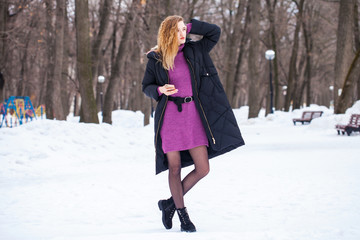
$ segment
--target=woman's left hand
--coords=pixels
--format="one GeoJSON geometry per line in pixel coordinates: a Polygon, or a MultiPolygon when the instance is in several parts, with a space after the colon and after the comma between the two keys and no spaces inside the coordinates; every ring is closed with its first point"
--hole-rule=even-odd
{"type": "Polygon", "coordinates": [[[164,86],[160,87],[159,86],[159,91],[167,96],[174,94],[178,92],[178,88],[177,90],[174,85],[170,84],[165,84],[164,86]]]}

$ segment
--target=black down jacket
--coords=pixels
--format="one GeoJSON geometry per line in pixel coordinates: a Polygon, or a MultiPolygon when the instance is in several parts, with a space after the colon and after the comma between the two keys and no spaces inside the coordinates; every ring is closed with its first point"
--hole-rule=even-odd
{"type": "MultiPolygon", "coordinates": [[[[230,151],[245,144],[242,137],[231,107],[226,96],[218,75],[217,71],[209,55],[210,50],[215,46],[220,36],[220,28],[215,25],[193,19],[190,34],[203,35],[202,39],[198,41],[193,41],[187,40],[183,49],[184,55],[188,63],[191,75],[193,93],[195,104],[199,112],[209,141],[208,153],[209,159],[230,151]]],[[[162,142],[160,134],[164,113],[168,100],[166,95],[158,95],[157,88],[169,83],[169,76],[167,71],[163,68],[158,56],[154,51],[147,54],[148,61],[142,84],[142,88],[144,93],[158,102],[156,109],[154,126],[155,126],[156,173],[157,174],[168,169],[167,158],[162,149],[162,142]]],[[[192,165],[193,161],[188,151],[181,151],[181,155],[182,167],[192,165]]]]}

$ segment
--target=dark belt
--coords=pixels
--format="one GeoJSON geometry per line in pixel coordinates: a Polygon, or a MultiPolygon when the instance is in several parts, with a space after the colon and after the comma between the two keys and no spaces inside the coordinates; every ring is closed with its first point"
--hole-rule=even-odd
{"type": "Polygon", "coordinates": [[[177,105],[179,113],[180,112],[182,111],[182,104],[185,103],[189,103],[193,101],[193,97],[191,96],[183,98],[181,97],[176,97],[168,96],[168,100],[172,101],[177,105]]]}

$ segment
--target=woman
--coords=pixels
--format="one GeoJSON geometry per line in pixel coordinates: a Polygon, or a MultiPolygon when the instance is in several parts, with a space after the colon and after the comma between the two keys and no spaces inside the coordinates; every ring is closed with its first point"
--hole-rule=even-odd
{"type": "Polygon", "coordinates": [[[192,232],[197,230],[190,219],[185,206],[183,197],[197,182],[209,173],[209,159],[232,150],[244,144],[239,128],[220,81],[216,70],[209,55],[210,50],[215,46],[220,36],[220,28],[215,25],[193,19],[186,26],[181,16],[169,16],[161,23],[158,34],[157,48],[147,54],[148,61],[142,84],[144,93],[158,102],[155,114],[155,138],[156,160],[156,174],[169,169],[168,181],[172,197],[166,200],[159,200],[158,205],[162,213],[162,221],[166,229],[172,228],[172,219],[176,210],[181,223],[181,231],[192,232]],[[194,169],[181,181],[181,167],[195,165],[194,169]],[[187,33],[202,35],[202,39],[198,41],[192,41],[186,38],[187,33]]]}

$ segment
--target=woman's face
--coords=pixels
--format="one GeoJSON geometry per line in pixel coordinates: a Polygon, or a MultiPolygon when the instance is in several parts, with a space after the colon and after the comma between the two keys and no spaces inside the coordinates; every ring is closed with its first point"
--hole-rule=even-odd
{"type": "Polygon", "coordinates": [[[182,44],[184,44],[186,39],[186,30],[187,30],[186,26],[183,21],[179,21],[181,22],[178,22],[177,27],[178,25],[178,39],[179,45],[182,44]]]}

